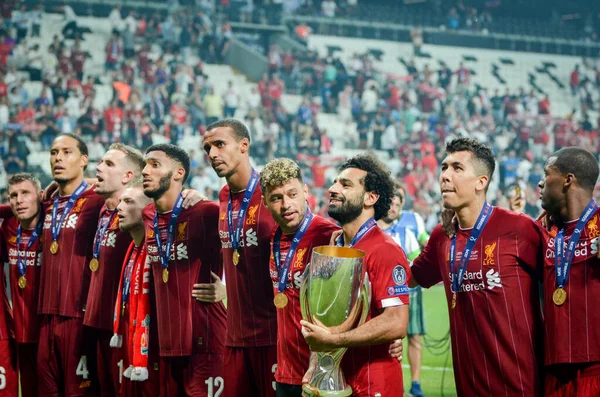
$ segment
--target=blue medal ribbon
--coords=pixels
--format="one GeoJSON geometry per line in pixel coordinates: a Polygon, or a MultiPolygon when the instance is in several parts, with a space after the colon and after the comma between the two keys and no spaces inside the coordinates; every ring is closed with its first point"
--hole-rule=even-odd
{"type": "MultiPolygon", "coordinates": [[[[370,218],[360,227],[357,233],[352,240],[349,246],[350,248],[357,244],[364,235],[376,226],[376,222],[374,218],[370,218]]],[[[336,242],[336,246],[344,246],[344,238],[342,233],[336,242]]]]}
{"type": "Polygon", "coordinates": [[[461,287],[468,262],[474,247],[477,241],[490,218],[494,208],[486,202],[485,202],[463,251],[462,256],[459,262],[458,268],[457,270],[455,261],[456,257],[456,247],[457,233],[454,235],[450,249],[450,271],[453,276],[452,281],[452,292],[457,293],[461,287]]]}
{"type": "Polygon", "coordinates": [[[564,228],[560,230],[555,239],[555,265],[556,283],[559,288],[564,288],[568,280],[570,271],[570,267],[573,259],[574,253],[582,232],[585,226],[590,219],[596,212],[598,205],[593,198],[587,205],[575,227],[573,234],[572,234],[565,253],[564,248],[564,242],[565,238],[564,233],[564,228]]]}
{"type": "Polygon", "coordinates": [[[153,225],[154,233],[159,255],[161,260],[162,268],[167,269],[173,244],[175,227],[179,214],[181,213],[184,200],[180,193],[172,211],[167,230],[167,233],[165,245],[165,250],[163,250],[161,242],[159,226],[159,220],[158,211],[155,211],[154,221],[153,225]]]}
{"type": "Polygon", "coordinates": [[[240,238],[243,227],[245,216],[250,203],[250,200],[257,186],[259,178],[259,174],[253,168],[252,174],[245,191],[243,198],[242,204],[239,210],[235,225],[235,230],[234,227],[232,205],[232,196],[230,191],[228,202],[228,209],[227,213],[228,221],[228,230],[233,250],[236,251],[239,246],[240,238]]]}
{"type": "Polygon", "coordinates": [[[281,227],[278,227],[274,235],[273,250],[273,254],[279,279],[278,290],[279,292],[283,292],[286,288],[290,265],[300,242],[308,229],[314,216],[308,209],[301,224],[297,231],[295,233],[288,251],[282,267],[281,259],[280,244],[282,233],[281,227]]]}
{"type": "Polygon", "coordinates": [[[113,210],[110,216],[106,222],[101,226],[102,219],[99,220],[98,225],[94,239],[93,246],[93,258],[98,259],[100,251],[101,244],[103,240],[107,229],[112,222],[115,215],[116,215],[117,211],[113,210]]]}
{"type": "Polygon", "coordinates": [[[143,246],[138,248],[139,249],[138,253],[134,258],[130,258],[127,267],[124,272],[124,277],[122,291],[122,316],[124,313],[124,311],[127,304],[129,295],[132,272],[139,255],[142,249],[143,251],[143,246]]]}
{"type": "Polygon", "coordinates": [[[52,213],[51,228],[52,238],[55,243],[58,240],[61,228],[64,222],[70,211],[79,197],[84,192],[88,185],[84,180],[81,183],[73,193],[70,197],[64,208],[59,221],[57,223],[58,214],[58,210],[60,195],[57,196],[53,203],[52,213]]]}
{"type": "MultiPolygon", "coordinates": [[[[17,263],[19,271],[20,276],[25,276],[26,272],[26,267],[22,257],[21,256],[21,241],[22,231],[20,223],[17,229],[16,243],[17,247],[17,263]]],[[[43,220],[44,220],[43,213],[40,213],[40,218],[36,226],[31,235],[25,251],[29,251],[33,245],[38,239],[42,232],[43,220]]]]}

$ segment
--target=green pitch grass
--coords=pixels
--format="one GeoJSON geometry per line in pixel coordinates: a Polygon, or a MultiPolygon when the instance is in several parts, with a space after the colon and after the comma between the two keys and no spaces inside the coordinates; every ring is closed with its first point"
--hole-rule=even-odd
{"type": "MultiPolygon", "coordinates": [[[[456,397],[456,392],[454,378],[454,374],[452,368],[452,360],[450,351],[446,362],[446,354],[439,356],[434,355],[423,345],[423,359],[421,373],[421,383],[422,389],[426,397],[456,397]],[[442,379],[444,380],[442,388],[442,379]]],[[[431,338],[440,339],[444,337],[447,333],[449,328],[449,321],[444,290],[442,286],[438,285],[429,289],[423,289],[424,308],[426,323],[426,331],[431,338]]],[[[405,389],[405,396],[408,396],[411,384],[411,377],[407,350],[408,344],[408,340],[404,339],[403,366],[403,373],[405,389]]]]}

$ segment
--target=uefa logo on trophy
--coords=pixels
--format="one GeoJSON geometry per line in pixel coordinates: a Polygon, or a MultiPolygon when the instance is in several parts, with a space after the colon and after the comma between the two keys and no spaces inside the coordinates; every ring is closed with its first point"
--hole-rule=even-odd
{"type": "MultiPolygon", "coordinates": [[[[305,272],[300,292],[300,301],[303,320],[314,323],[318,322],[327,327],[333,333],[342,333],[357,327],[365,322],[369,312],[371,297],[371,291],[368,276],[363,270],[363,260],[365,252],[352,248],[333,246],[321,246],[313,249],[311,260],[305,272]]],[[[340,348],[332,351],[316,353],[317,359],[316,367],[308,384],[303,384],[303,396],[345,397],[352,395],[352,389],[346,382],[340,367],[343,355],[348,348],[340,348]]]]}

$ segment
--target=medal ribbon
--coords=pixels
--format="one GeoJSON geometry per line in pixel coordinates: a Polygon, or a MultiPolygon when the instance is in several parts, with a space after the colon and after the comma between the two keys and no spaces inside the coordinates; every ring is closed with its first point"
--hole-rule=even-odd
{"type": "Polygon", "coordinates": [[[88,186],[88,185],[84,180],[81,183],[73,193],[70,197],[64,208],[59,221],[57,222],[58,215],[58,210],[60,195],[57,196],[53,203],[52,213],[51,228],[52,237],[53,241],[57,241],[59,237],[60,232],[62,225],[76,201],[88,186]]]}
{"type": "Polygon", "coordinates": [[[228,218],[228,230],[233,250],[236,251],[238,248],[242,229],[243,229],[244,220],[246,212],[249,206],[250,200],[258,183],[259,175],[253,168],[251,177],[243,197],[243,201],[238,213],[234,231],[234,225],[232,217],[232,199],[231,190],[229,195],[227,216],[228,218]]]}
{"type": "Polygon", "coordinates": [[[288,275],[291,262],[302,238],[308,229],[314,216],[308,208],[299,229],[295,233],[288,251],[282,267],[281,260],[280,244],[282,233],[281,227],[278,227],[274,235],[273,252],[275,263],[279,278],[278,291],[283,292],[286,288],[288,275]]]}
{"type": "Polygon", "coordinates": [[[473,249],[485,226],[489,220],[493,211],[493,207],[486,202],[485,202],[483,207],[472,230],[464,249],[457,270],[455,261],[456,257],[456,247],[457,233],[454,235],[450,249],[450,271],[453,276],[452,281],[452,292],[458,292],[462,284],[467,265],[473,249]]]}
{"type": "MultiPolygon", "coordinates": [[[[360,227],[357,233],[352,240],[349,246],[350,248],[357,244],[364,235],[376,226],[376,222],[374,218],[370,218],[360,227]]],[[[338,246],[344,246],[344,238],[342,233],[335,244],[338,246]]]]}
{"type": "Polygon", "coordinates": [[[568,280],[569,276],[571,263],[573,259],[574,253],[582,232],[586,224],[595,213],[598,207],[598,205],[594,199],[592,199],[585,208],[579,220],[576,225],[567,247],[566,252],[564,250],[564,228],[560,230],[555,239],[555,265],[556,283],[559,288],[564,288],[568,280]]]}
{"type": "Polygon", "coordinates": [[[124,279],[123,281],[121,301],[122,301],[122,310],[125,309],[130,291],[131,278],[133,269],[138,259],[143,254],[144,246],[143,244],[139,249],[139,251],[135,257],[132,255],[125,270],[123,275],[124,279]]]}
{"type": "MultiPolygon", "coordinates": [[[[26,271],[25,264],[21,255],[21,239],[22,231],[20,223],[17,229],[16,243],[17,245],[17,263],[20,275],[25,277],[26,271]]],[[[33,231],[27,244],[26,251],[29,251],[33,245],[38,239],[42,232],[42,229],[44,217],[43,218],[43,212],[39,214],[40,218],[36,227],[33,231]]]]}
{"type": "Polygon", "coordinates": [[[98,259],[100,250],[101,244],[104,238],[104,236],[108,227],[112,222],[115,215],[117,211],[113,210],[110,216],[107,221],[101,226],[102,219],[99,220],[98,225],[94,239],[93,246],[93,258],[98,259]]]}
{"type": "Polygon", "coordinates": [[[167,269],[174,238],[174,231],[178,216],[181,213],[184,199],[180,193],[172,211],[167,230],[166,242],[165,243],[166,246],[164,251],[163,251],[161,242],[159,226],[158,225],[158,211],[155,212],[153,227],[155,236],[155,240],[158,247],[158,251],[163,269],[167,269]]]}

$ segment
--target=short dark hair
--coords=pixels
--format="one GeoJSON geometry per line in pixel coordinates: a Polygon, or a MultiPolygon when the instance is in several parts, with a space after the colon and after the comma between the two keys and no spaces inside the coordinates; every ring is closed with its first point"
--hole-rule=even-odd
{"type": "Polygon", "coordinates": [[[375,219],[378,220],[386,216],[390,208],[394,194],[394,182],[387,167],[371,154],[365,154],[363,155],[358,155],[347,160],[339,167],[340,172],[351,167],[365,171],[367,175],[361,179],[361,182],[367,192],[374,192],[380,196],[374,206],[375,214],[375,219]]]}
{"type": "Polygon", "coordinates": [[[87,156],[88,156],[88,147],[85,141],[79,136],[75,134],[71,133],[60,133],[53,139],[55,140],[63,136],[69,137],[77,141],[77,147],[81,154],[87,156]]]}
{"type": "Polygon", "coordinates": [[[190,158],[187,152],[183,149],[175,145],[163,143],[164,144],[154,144],[147,148],[145,153],[147,154],[154,151],[161,151],[165,153],[169,158],[178,162],[182,165],[185,171],[183,183],[185,183],[189,175],[190,171],[190,158]]]}
{"type": "Polygon", "coordinates": [[[8,186],[10,186],[21,183],[26,181],[30,181],[38,190],[41,190],[41,183],[39,179],[37,177],[30,173],[22,172],[24,173],[17,173],[11,176],[8,181],[8,186]]]}
{"type": "Polygon", "coordinates": [[[449,154],[457,152],[466,151],[470,152],[474,160],[483,166],[485,174],[488,176],[488,184],[486,187],[486,192],[495,170],[495,160],[494,155],[491,149],[476,139],[461,137],[462,138],[457,138],[447,143],[446,148],[446,152],[449,154]]]}
{"type": "Polygon", "coordinates": [[[572,173],[576,177],[579,184],[586,190],[593,191],[597,182],[600,172],[598,162],[592,153],[584,149],[576,147],[565,147],[552,154],[551,157],[556,157],[556,161],[553,165],[564,175],[565,174],[572,173]]]}
{"type": "Polygon", "coordinates": [[[238,142],[245,138],[250,142],[250,135],[248,129],[245,124],[241,121],[233,118],[227,118],[214,122],[207,126],[206,131],[209,131],[215,128],[224,127],[228,127],[232,129],[234,138],[238,142]]]}

